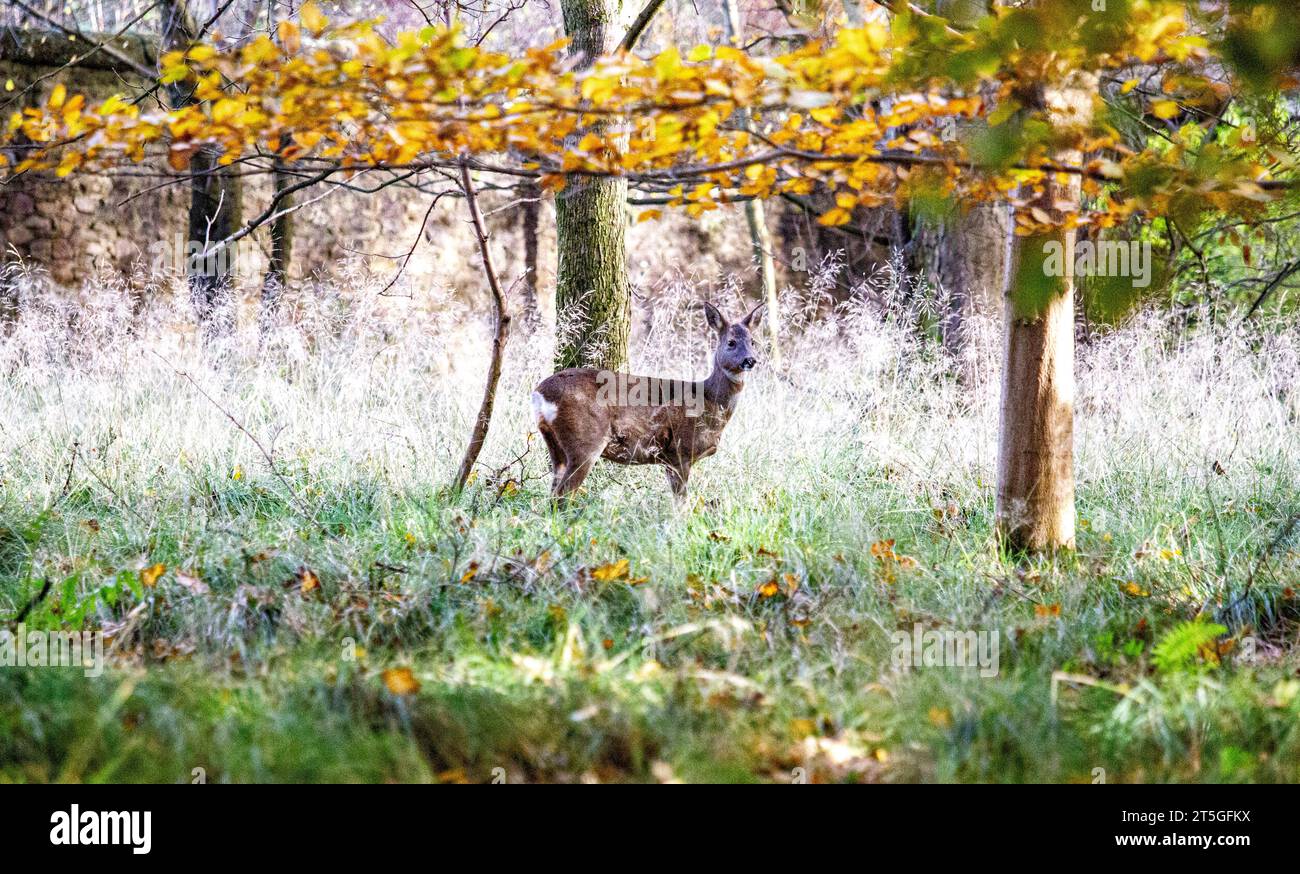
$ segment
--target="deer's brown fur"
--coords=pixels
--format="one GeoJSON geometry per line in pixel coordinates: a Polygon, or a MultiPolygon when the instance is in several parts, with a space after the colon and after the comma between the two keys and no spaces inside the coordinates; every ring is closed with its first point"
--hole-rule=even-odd
{"type": "Polygon", "coordinates": [[[743,388],[745,375],[755,364],[750,333],[761,318],[761,305],[740,321],[730,324],[715,307],[704,304],[710,326],[717,332],[718,342],[711,374],[703,380],[678,383],[587,368],[565,369],[540,382],[533,395],[538,428],[548,446],[553,472],[552,495],[565,496],[580,486],[599,457],[621,464],[663,464],[671,490],[677,498],[683,497],[693,464],[714,453],[743,388]],[[665,386],[661,393],[650,393],[650,402],[629,401],[625,394],[609,389],[620,384],[665,386]]]}

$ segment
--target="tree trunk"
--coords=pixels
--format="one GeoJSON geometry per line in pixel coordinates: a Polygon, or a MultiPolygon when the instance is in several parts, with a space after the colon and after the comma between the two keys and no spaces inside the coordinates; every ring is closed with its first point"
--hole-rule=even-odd
{"type": "MultiPolygon", "coordinates": [[[[1075,536],[1073,460],[1074,323],[1073,231],[1058,231],[1049,234],[1018,238],[1013,246],[1005,314],[1006,340],[1002,383],[996,516],[999,533],[1012,549],[1036,552],[1073,547],[1075,536]],[[1054,247],[1062,255],[1055,270],[1049,260],[1054,247]]],[[[1095,88],[1089,87],[1086,76],[1045,98],[1044,102],[1058,123],[1086,122],[1095,88]]],[[[1079,184],[1077,175],[1066,182],[1051,176],[1040,195],[1024,208],[1038,208],[1059,219],[1058,201],[1078,202],[1079,184]]],[[[1064,150],[1051,156],[1056,163],[1077,165],[1082,158],[1078,151],[1064,150]]]]}
{"type": "Polygon", "coordinates": [[[524,314],[525,323],[529,331],[536,330],[541,324],[541,314],[539,300],[539,228],[541,205],[541,188],[534,182],[529,182],[519,188],[522,199],[522,233],[524,245],[524,257],[525,275],[523,280],[524,314]]]}
{"type": "MultiPolygon", "coordinates": [[[[267,270],[262,284],[260,322],[263,333],[275,322],[287,280],[292,254],[293,230],[293,213],[287,212],[273,220],[270,229],[270,245],[267,270]]],[[[289,210],[293,204],[293,195],[283,193],[295,180],[285,170],[283,163],[277,159],[274,164],[273,184],[274,188],[273,197],[280,197],[278,210],[289,210]]]]}
{"type": "Polygon", "coordinates": [[[995,314],[1001,310],[1001,300],[1007,287],[1007,241],[1012,232],[1009,209],[1000,204],[979,204],[964,212],[957,206],[940,221],[928,223],[915,243],[918,253],[917,264],[941,290],[940,333],[943,346],[955,359],[962,360],[966,350],[968,321],[973,314],[995,314]]]}
{"type": "MultiPolygon", "coordinates": [[[[779,341],[780,317],[777,293],[772,238],[766,223],[764,203],[760,200],[752,198],[744,205],[753,256],[759,267],[762,298],[766,304],[764,320],[768,328],[772,366],[779,368],[781,363],[779,341]]],[[[726,37],[733,46],[743,45],[743,25],[738,0],[723,0],[726,37]]],[[[738,126],[745,130],[752,130],[752,118],[748,107],[737,110],[738,126]]]]}
{"type": "MultiPolygon", "coordinates": [[[[570,176],[556,198],[556,218],[558,261],[556,298],[557,318],[556,367],[595,366],[617,370],[626,365],[630,333],[631,303],[625,243],[627,182],[623,179],[570,176]]],[[[618,30],[619,0],[561,0],[564,24],[570,40],[569,51],[579,70],[591,66],[595,58],[616,46],[622,34],[618,30]]]]}
{"type": "MultiPolygon", "coordinates": [[[[239,177],[219,166],[220,151],[206,145],[196,152],[191,161],[191,203],[189,212],[187,248],[196,249],[201,254],[187,258],[187,276],[192,298],[200,324],[210,334],[219,332],[224,326],[217,320],[218,310],[231,287],[237,263],[234,244],[209,254],[206,249],[236,232],[242,224],[242,188],[239,177]]],[[[191,16],[184,0],[169,0],[164,10],[163,43],[167,49],[186,49],[198,36],[198,27],[191,16]]],[[[167,91],[173,109],[193,103],[193,81],[183,80],[168,86],[167,91]]]]}

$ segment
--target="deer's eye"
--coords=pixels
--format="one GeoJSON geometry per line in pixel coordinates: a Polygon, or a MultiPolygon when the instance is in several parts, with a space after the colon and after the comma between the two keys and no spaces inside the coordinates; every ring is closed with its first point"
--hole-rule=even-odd
{"type": "Polygon", "coordinates": [[[734,339],[728,341],[728,348],[733,348],[736,346],[736,342],[734,339]]]}

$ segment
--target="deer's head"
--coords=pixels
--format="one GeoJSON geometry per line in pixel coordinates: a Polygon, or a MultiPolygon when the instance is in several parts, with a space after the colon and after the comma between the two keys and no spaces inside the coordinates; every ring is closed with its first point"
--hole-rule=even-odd
{"type": "Polygon", "coordinates": [[[704,308],[708,325],[717,333],[717,343],[714,359],[714,368],[723,371],[732,382],[740,382],[745,372],[753,368],[757,362],[756,353],[753,346],[751,330],[757,329],[761,321],[764,304],[760,303],[740,321],[730,323],[712,303],[704,302],[704,308]]]}

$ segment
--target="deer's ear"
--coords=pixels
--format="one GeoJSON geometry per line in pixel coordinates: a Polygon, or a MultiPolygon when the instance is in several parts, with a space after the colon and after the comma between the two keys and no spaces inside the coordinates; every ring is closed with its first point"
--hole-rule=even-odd
{"type": "Polygon", "coordinates": [[[765,311],[766,303],[758,303],[743,320],[742,323],[748,328],[752,329],[756,328],[761,324],[765,311]]]}
{"type": "Polygon", "coordinates": [[[709,327],[720,333],[726,329],[728,325],[727,320],[717,308],[711,303],[704,301],[703,306],[709,327]]]}

